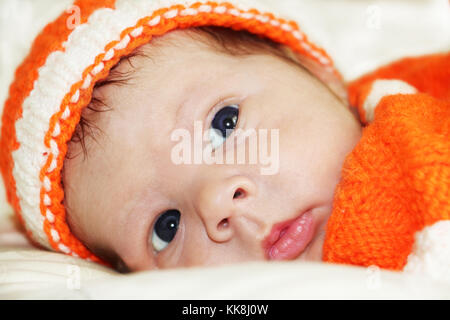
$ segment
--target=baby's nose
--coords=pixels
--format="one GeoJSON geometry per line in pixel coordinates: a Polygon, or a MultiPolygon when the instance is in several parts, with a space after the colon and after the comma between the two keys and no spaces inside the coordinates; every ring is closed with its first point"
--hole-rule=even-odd
{"type": "Polygon", "coordinates": [[[230,240],[237,231],[236,228],[235,220],[245,214],[248,207],[245,203],[256,194],[256,187],[252,181],[246,177],[242,176],[234,176],[232,177],[215,181],[205,184],[199,194],[198,201],[198,213],[205,226],[207,233],[211,240],[218,242],[225,242],[230,240]]]}

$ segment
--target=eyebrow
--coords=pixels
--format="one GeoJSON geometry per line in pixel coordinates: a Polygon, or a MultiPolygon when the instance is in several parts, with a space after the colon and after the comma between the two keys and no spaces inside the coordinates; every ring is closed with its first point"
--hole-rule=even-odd
{"type": "MultiPolygon", "coordinates": [[[[173,126],[168,126],[171,128],[169,132],[169,138],[172,143],[171,135],[174,130],[179,129],[181,123],[183,119],[186,119],[185,115],[188,104],[189,98],[185,98],[180,101],[176,104],[174,115],[173,126]]],[[[187,97],[190,95],[185,95],[183,96],[187,97]]]]}
{"type": "MultiPolygon", "coordinates": [[[[192,105],[191,101],[193,94],[197,94],[200,88],[204,89],[204,84],[197,79],[195,80],[190,80],[188,87],[185,82],[180,86],[183,91],[176,90],[179,92],[179,96],[184,97],[180,101],[176,102],[174,121],[174,124],[171,128],[169,134],[179,127],[183,119],[191,121],[191,117],[186,116],[187,110],[192,105]]],[[[196,99],[197,105],[209,105],[203,110],[197,107],[195,115],[200,117],[202,123],[212,106],[211,104],[215,104],[219,102],[219,100],[216,101],[215,95],[205,93],[201,95],[200,99],[196,99]]],[[[195,126],[191,122],[188,128],[191,129],[195,126]]],[[[195,123],[196,119],[193,119],[195,123]]]]}
{"type": "Polygon", "coordinates": [[[121,57],[118,63],[113,66],[109,72],[108,76],[104,79],[99,81],[95,84],[94,89],[110,85],[130,85],[134,74],[138,69],[133,63],[134,59],[143,57],[150,59],[152,58],[140,48],[138,48],[126,56],[121,57]],[[130,67],[130,70],[126,71],[118,71],[119,66],[123,65],[126,61],[130,67]]]}

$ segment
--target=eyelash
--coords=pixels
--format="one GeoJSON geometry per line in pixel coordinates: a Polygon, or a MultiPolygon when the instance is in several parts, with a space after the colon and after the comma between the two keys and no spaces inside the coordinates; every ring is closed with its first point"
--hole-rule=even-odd
{"type": "MultiPolygon", "coordinates": [[[[226,98],[221,100],[213,107],[209,110],[205,119],[203,126],[203,132],[207,132],[210,128],[215,115],[223,108],[227,106],[236,105],[239,107],[239,114],[235,128],[232,134],[227,138],[236,138],[235,131],[236,129],[240,128],[242,121],[242,116],[243,104],[244,98],[226,98]]],[[[212,148],[212,152],[214,153],[214,148],[212,148]]]]}
{"type": "Polygon", "coordinates": [[[156,215],[156,216],[153,221],[152,221],[148,238],[148,242],[154,256],[155,257],[156,257],[160,254],[166,251],[166,249],[170,246],[172,246],[178,242],[179,242],[178,238],[182,235],[179,235],[184,231],[183,222],[182,224],[183,219],[181,211],[180,212],[180,222],[178,226],[177,232],[176,232],[174,237],[173,238],[167,246],[167,247],[162,250],[158,252],[154,247],[153,244],[152,239],[153,233],[155,230],[156,225],[158,220],[162,215],[171,210],[177,210],[175,209],[167,209],[165,210],[159,211],[160,213],[156,215]]]}

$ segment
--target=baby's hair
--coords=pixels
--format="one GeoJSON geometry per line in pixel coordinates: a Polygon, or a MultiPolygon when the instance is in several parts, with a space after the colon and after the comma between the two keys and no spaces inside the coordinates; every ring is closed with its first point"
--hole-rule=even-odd
{"type": "MultiPolygon", "coordinates": [[[[234,56],[243,56],[260,53],[261,54],[272,54],[298,66],[303,67],[288,48],[272,41],[269,39],[258,36],[247,31],[238,31],[227,28],[209,26],[211,27],[200,27],[184,30],[193,39],[204,43],[216,51],[234,56]]],[[[94,87],[93,97],[88,105],[82,113],[78,124],[71,139],[70,143],[80,143],[83,151],[84,157],[88,156],[85,139],[89,137],[96,141],[95,135],[95,131],[101,131],[95,124],[95,123],[88,115],[112,110],[112,106],[108,106],[101,98],[95,95],[96,90],[107,85],[127,85],[131,79],[134,68],[132,61],[134,57],[141,56],[152,58],[147,54],[138,49],[128,55],[123,57],[116,66],[112,68],[107,78],[99,81],[94,87]],[[130,72],[120,72],[117,67],[121,64],[126,62],[132,67],[130,72]]],[[[73,158],[74,156],[68,153],[67,158],[73,158]]]]}

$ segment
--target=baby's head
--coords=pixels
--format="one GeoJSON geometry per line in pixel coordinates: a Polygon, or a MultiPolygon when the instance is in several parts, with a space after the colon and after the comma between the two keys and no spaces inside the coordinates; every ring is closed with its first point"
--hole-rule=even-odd
{"type": "Polygon", "coordinates": [[[28,56],[17,70],[3,112],[0,146],[0,164],[9,200],[33,242],[49,249],[131,270],[231,263],[240,261],[293,259],[320,260],[326,225],[344,159],[360,139],[361,125],[344,101],[338,74],[326,52],[313,44],[293,21],[274,15],[276,2],[232,0],[222,3],[203,0],[160,0],[75,0],[75,6],[46,27],[35,40],[28,56]]]}
{"type": "Polygon", "coordinates": [[[73,233],[95,254],[114,265],[121,265],[132,270],[218,264],[267,259],[289,259],[320,260],[327,219],[331,212],[334,189],[338,182],[343,161],[360,137],[360,125],[348,108],[328,87],[309,72],[281,46],[243,31],[217,28],[198,28],[171,32],[139,48],[120,62],[105,80],[96,85],[90,107],[85,109],[69,148],[63,170],[64,200],[69,224],[73,233]],[[225,159],[232,151],[235,155],[227,161],[208,163],[205,158],[225,159]],[[204,145],[195,144],[198,131],[204,145]],[[247,157],[239,163],[237,156],[240,152],[247,157]],[[251,152],[260,156],[256,161],[251,161],[251,152]],[[199,149],[202,158],[193,159],[199,149]],[[267,155],[264,162],[260,152],[267,155]],[[289,234],[278,240],[285,233],[289,234]]]}

